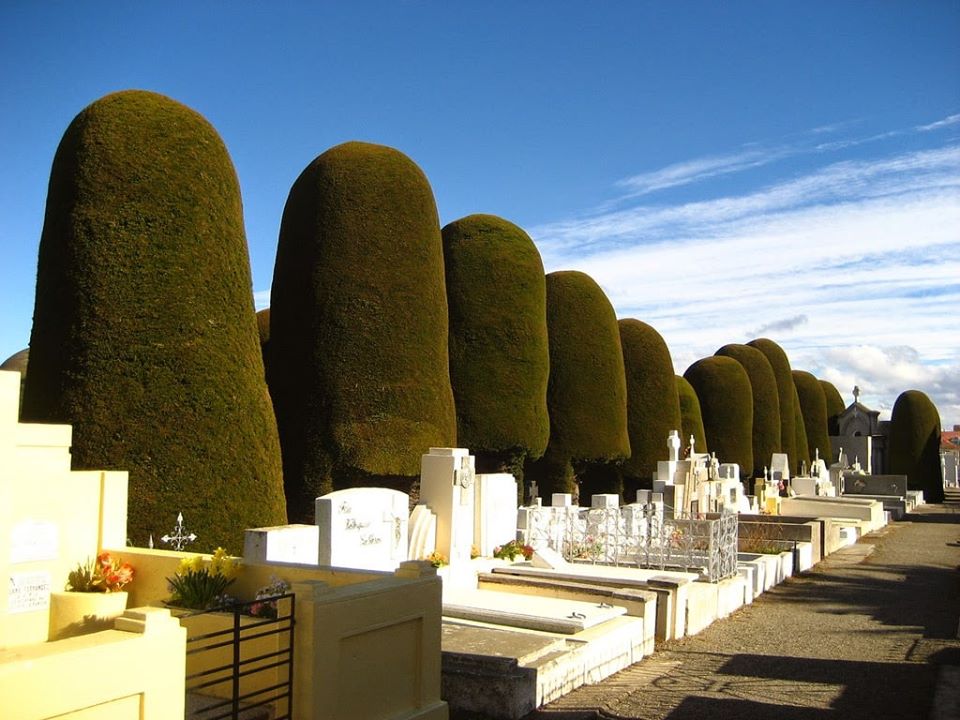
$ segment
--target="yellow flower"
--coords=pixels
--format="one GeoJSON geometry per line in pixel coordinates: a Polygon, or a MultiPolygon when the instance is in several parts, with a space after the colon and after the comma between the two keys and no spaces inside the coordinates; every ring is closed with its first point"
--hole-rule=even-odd
{"type": "Polygon", "coordinates": [[[192,556],[194,557],[181,559],[177,573],[183,575],[191,572],[195,573],[202,570],[202,558],[199,556],[192,556]]]}
{"type": "Polygon", "coordinates": [[[213,555],[211,561],[211,574],[218,574],[228,579],[234,579],[239,573],[240,562],[234,559],[229,556],[224,548],[218,546],[213,555]]]}

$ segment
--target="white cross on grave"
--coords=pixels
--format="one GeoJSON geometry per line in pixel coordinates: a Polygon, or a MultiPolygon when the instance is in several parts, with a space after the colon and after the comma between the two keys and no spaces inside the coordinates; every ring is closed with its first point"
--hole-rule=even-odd
{"type": "Polygon", "coordinates": [[[183,525],[183,517],[182,512],[178,512],[177,521],[172,534],[163,535],[160,539],[165,543],[173,545],[173,549],[179,551],[183,550],[184,546],[196,540],[197,536],[193,533],[186,534],[183,525]]]}

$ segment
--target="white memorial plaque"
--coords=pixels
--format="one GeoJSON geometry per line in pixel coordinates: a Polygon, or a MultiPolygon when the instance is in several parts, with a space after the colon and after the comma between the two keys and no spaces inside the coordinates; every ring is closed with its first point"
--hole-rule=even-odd
{"type": "Polygon", "coordinates": [[[10,564],[14,564],[58,559],[58,527],[53,522],[28,519],[14,525],[11,532],[10,564]]]}
{"type": "Polygon", "coordinates": [[[49,572],[38,571],[25,573],[14,574],[9,577],[7,608],[9,614],[29,612],[44,610],[49,607],[51,588],[49,572]]]}

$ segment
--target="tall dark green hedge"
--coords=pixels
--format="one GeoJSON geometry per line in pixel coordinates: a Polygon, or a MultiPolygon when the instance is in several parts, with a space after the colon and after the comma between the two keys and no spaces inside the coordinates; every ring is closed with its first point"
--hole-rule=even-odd
{"type": "Polygon", "coordinates": [[[794,421],[795,433],[796,459],[794,462],[794,473],[801,472],[805,466],[809,471],[809,467],[812,457],[809,452],[808,448],[809,444],[807,438],[806,428],[798,392],[794,382],[794,401],[795,423],[794,421]]]}
{"type": "Polygon", "coordinates": [[[927,395],[918,390],[907,390],[897,398],[892,411],[889,436],[888,455],[890,473],[908,475],[908,488],[923,491],[925,500],[929,502],[942,502],[944,498],[939,452],[941,433],[941,421],[938,411],[927,395]]]}
{"type": "Polygon", "coordinates": [[[22,410],[23,397],[29,358],[29,347],[15,353],[0,364],[0,370],[17,372],[21,375],[20,384],[20,404],[22,410]]]}
{"type": "MultiPolygon", "coordinates": [[[[781,347],[771,339],[757,338],[746,344],[761,351],[766,356],[772,367],[777,382],[781,429],[781,447],[780,452],[787,453],[792,472],[797,472],[800,466],[800,458],[797,440],[798,431],[796,425],[798,410],[796,403],[796,396],[789,359],[781,347]]],[[[804,443],[802,455],[806,455],[806,447],[804,443]]]]}
{"type": "Polygon", "coordinates": [[[708,451],[708,447],[702,417],[701,406],[696,392],[691,384],[682,376],[676,376],[676,380],[681,417],[682,430],[681,435],[681,448],[689,448],[691,436],[694,438],[694,450],[699,453],[708,451]]]}
{"type": "Polygon", "coordinates": [[[839,429],[838,420],[839,416],[846,409],[841,395],[837,389],[831,382],[820,379],[819,382],[824,395],[827,416],[828,430],[828,435],[833,436],[839,435],[839,429]]]}
{"type": "Polygon", "coordinates": [[[707,444],[721,462],[737,464],[748,471],[754,467],[752,443],[753,401],[750,380],[743,366],[731,357],[713,356],[698,360],[686,370],[684,376],[695,391],[700,404],[707,444]]]}
{"type": "Polygon", "coordinates": [[[40,251],[24,415],[32,420],[73,424],[73,467],[129,470],[128,537],[141,546],[170,530],[179,511],[199,538],[194,548],[211,549],[221,544],[239,553],[244,529],[286,522],[276,427],[266,389],[258,342],[239,186],[229,155],[216,131],[196,112],[166,97],[144,91],[127,91],[105,96],[82,111],[67,128],[53,160],[40,251]]]}
{"type": "Polygon", "coordinates": [[[270,371],[269,365],[270,361],[269,355],[270,341],[270,309],[266,308],[256,313],[259,340],[263,362],[265,368],[265,372],[268,378],[270,371]]]}
{"type": "Polygon", "coordinates": [[[628,422],[631,457],[624,462],[622,469],[625,500],[633,502],[638,488],[650,486],[658,461],[667,459],[667,439],[671,430],[681,431],[681,416],[674,369],[669,350],[660,333],[648,324],[632,318],[618,321],[626,375],[628,422]]]}
{"type": "Polygon", "coordinates": [[[268,343],[270,338],[270,309],[266,308],[256,313],[259,340],[262,345],[268,343]]]}
{"type": "Polygon", "coordinates": [[[746,372],[750,381],[753,403],[753,424],[752,428],[753,468],[744,468],[740,471],[745,478],[749,471],[756,477],[763,477],[764,467],[769,466],[773,453],[780,452],[781,440],[781,428],[779,398],[776,378],[770,363],[761,351],[751,346],[740,344],[729,344],[720,348],[715,355],[730,357],[739,362],[746,372]]]}
{"type": "Polygon", "coordinates": [[[811,460],[815,459],[818,450],[820,458],[829,465],[831,452],[827,426],[827,417],[826,402],[823,390],[819,381],[810,372],[795,370],[792,372],[798,395],[801,412],[806,434],[808,455],[811,460]]]}
{"type": "Polygon", "coordinates": [[[283,213],[271,294],[271,387],[280,433],[288,504],[294,521],[312,518],[314,498],[335,488],[357,485],[381,485],[409,491],[419,474],[421,455],[431,447],[456,444],[456,422],[447,355],[448,321],[441,234],[433,192],[421,169],[398,150],[373,144],[349,142],[326,151],[305,168],[293,185],[283,213]]]}
{"type": "Polygon", "coordinates": [[[579,492],[587,503],[592,493],[620,491],[617,474],[589,466],[623,460],[630,455],[627,419],[626,382],[619,330],[614,310],[599,285],[585,273],[573,271],[559,271],[546,275],[547,310],[550,368],[547,397],[550,423],[550,438],[544,458],[538,463],[528,463],[527,467],[540,486],[540,493],[547,497],[553,492],[573,492],[572,474],[566,467],[572,464],[578,476],[603,477],[599,482],[584,481],[579,492]]]}
{"type": "Polygon", "coordinates": [[[546,318],[546,284],[541,256],[527,233],[506,220],[490,215],[474,214],[446,225],[442,231],[449,316],[450,379],[456,406],[458,443],[475,453],[478,472],[512,472],[522,481],[523,460],[542,456],[550,434],[546,397],[549,372],[549,355],[546,318]]]}

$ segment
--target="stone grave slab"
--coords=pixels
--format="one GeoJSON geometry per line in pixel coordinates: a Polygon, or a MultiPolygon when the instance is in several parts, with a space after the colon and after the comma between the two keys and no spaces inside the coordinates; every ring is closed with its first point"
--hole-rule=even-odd
{"type": "Polygon", "coordinates": [[[442,612],[444,616],[514,627],[564,634],[574,634],[627,613],[624,607],[601,604],[522,595],[505,592],[444,587],[442,612]]]}
{"type": "Polygon", "coordinates": [[[255,563],[278,562],[316,565],[318,563],[319,527],[315,525],[292,524],[290,525],[249,529],[245,530],[243,558],[246,562],[255,563]]]}

